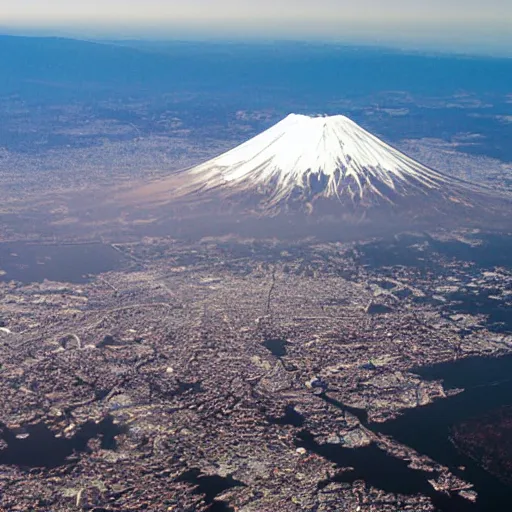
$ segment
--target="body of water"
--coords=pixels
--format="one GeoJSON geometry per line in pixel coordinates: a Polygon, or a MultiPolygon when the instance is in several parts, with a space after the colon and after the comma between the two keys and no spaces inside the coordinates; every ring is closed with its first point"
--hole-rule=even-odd
{"type": "MultiPolygon", "coordinates": [[[[469,420],[477,421],[491,412],[512,404],[512,356],[497,358],[472,358],[415,370],[425,379],[442,379],[446,387],[464,388],[463,392],[446,399],[440,399],[429,405],[408,410],[397,419],[371,427],[376,431],[391,436],[406,445],[444,465],[448,466],[453,473],[474,484],[479,497],[475,510],[488,512],[508,510],[512,503],[512,488],[504,484],[485,470],[475,461],[459,451],[451,440],[453,430],[458,425],[469,420]]],[[[493,441],[499,444],[499,438],[493,441]]]]}
{"type": "Polygon", "coordinates": [[[62,437],[56,437],[54,432],[44,423],[29,425],[25,428],[21,437],[0,423],[0,438],[8,445],[0,453],[0,464],[15,465],[23,467],[43,467],[50,468],[59,466],[69,463],[72,456],[77,453],[89,451],[87,444],[90,439],[99,438],[103,449],[115,450],[117,446],[115,437],[126,430],[115,424],[112,417],[107,417],[99,423],[89,421],[79,427],[72,437],[68,438],[62,437]]]}
{"type": "Polygon", "coordinates": [[[276,357],[280,358],[286,355],[288,342],[283,339],[269,339],[264,341],[263,345],[276,357]]]}
{"type": "MultiPolygon", "coordinates": [[[[504,483],[511,475],[501,474],[499,478],[485,470],[479,461],[470,457],[458,449],[452,441],[453,434],[458,426],[470,421],[474,432],[478,435],[478,424],[481,419],[483,429],[488,425],[488,415],[512,404],[512,355],[498,358],[471,358],[412,370],[426,379],[443,380],[445,388],[464,388],[462,392],[448,398],[440,399],[429,405],[406,410],[397,419],[383,423],[369,423],[365,411],[351,409],[326,395],[322,398],[342,410],[347,410],[356,415],[366,427],[378,434],[384,434],[449,468],[451,472],[473,485],[479,496],[477,502],[473,503],[456,495],[449,496],[434,490],[428,482],[435,474],[409,468],[407,462],[388,454],[375,445],[354,449],[332,444],[319,445],[309,431],[303,430],[296,443],[337,464],[342,468],[352,467],[353,471],[343,471],[329,481],[350,482],[360,479],[375,487],[392,493],[413,495],[420,493],[430,497],[438,510],[446,512],[502,512],[509,509],[512,502],[512,487],[504,483]]],[[[485,442],[500,446],[500,438],[491,439],[487,428],[485,442]]],[[[504,455],[508,445],[503,443],[504,455]]]]}
{"type": "Polygon", "coordinates": [[[109,245],[99,243],[66,245],[57,244],[53,245],[24,243],[0,243],[0,281],[19,281],[26,284],[33,282],[41,282],[46,279],[52,281],[79,283],[87,282],[88,276],[113,270],[119,268],[123,261],[123,256],[109,245]]]}

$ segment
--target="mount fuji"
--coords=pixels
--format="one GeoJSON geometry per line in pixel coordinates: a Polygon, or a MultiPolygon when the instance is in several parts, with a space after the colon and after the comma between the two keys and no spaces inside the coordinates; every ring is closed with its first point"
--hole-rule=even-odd
{"type": "Polygon", "coordinates": [[[444,174],[419,163],[370,133],[345,116],[317,117],[291,114],[272,127],[237,147],[198,166],[178,172],[165,179],[138,189],[133,197],[145,204],[166,205],[170,217],[177,221],[187,219],[189,226],[195,219],[201,225],[232,226],[247,221],[253,224],[257,221],[268,229],[271,218],[274,226],[317,226],[321,219],[340,224],[345,232],[371,227],[377,232],[386,227],[424,227],[433,222],[438,225],[464,219],[467,225],[487,214],[493,195],[486,189],[444,174]]]}

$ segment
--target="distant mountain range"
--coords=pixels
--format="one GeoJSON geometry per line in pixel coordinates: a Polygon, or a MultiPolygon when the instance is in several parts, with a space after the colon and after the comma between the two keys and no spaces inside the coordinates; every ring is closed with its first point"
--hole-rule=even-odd
{"type": "Polygon", "coordinates": [[[484,92],[488,90],[510,92],[508,85],[512,76],[512,59],[464,58],[453,56],[430,56],[373,48],[297,43],[258,44],[198,43],[173,42],[157,44],[132,41],[124,43],[96,42],[59,38],[0,36],[1,71],[0,76],[0,94],[21,94],[32,97],[52,92],[55,98],[86,92],[107,90],[123,94],[175,91],[228,91],[268,90],[279,96],[286,90],[299,94],[344,95],[363,95],[385,90],[406,90],[414,93],[449,94],[462,89],[484,92]]]}

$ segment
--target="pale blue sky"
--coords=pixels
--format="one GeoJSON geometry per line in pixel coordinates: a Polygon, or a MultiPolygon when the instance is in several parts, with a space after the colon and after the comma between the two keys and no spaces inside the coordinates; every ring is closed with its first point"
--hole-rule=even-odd
{"type": "Polygon", "coordinates": [[[512,45],[512,0],[14,0],[0,0],[0,28],[31,31],[46,30],[50,32],[101,37],[192,38],[255,38],[312,39],[380,43],[399,43],[418,45],[473,47],[510,49],[512,45]]]}

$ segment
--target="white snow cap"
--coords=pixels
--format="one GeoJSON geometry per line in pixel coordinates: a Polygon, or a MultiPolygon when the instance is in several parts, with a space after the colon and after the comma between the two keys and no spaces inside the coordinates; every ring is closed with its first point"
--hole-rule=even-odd
{"type": "Polygon", "coordinates": [[[205,190],[221,186],[235,189],[256,186],[273,187],[273,201],[284,199],[297,187],[304,189],[312,188],[315,182],[315,195],[336,196],[347,194],[353,198],[369,193],[381,195],[379,183],[394,190],[397,184],[406,184],[423,188],[438,188],[446,179],[443,175],[424,166],[379,139],[343,115],[324,117],[312,117],[304,115],[290,114],[271,128],[224,154],[194,168],[189,172],[195,183],[205,190]]]}

